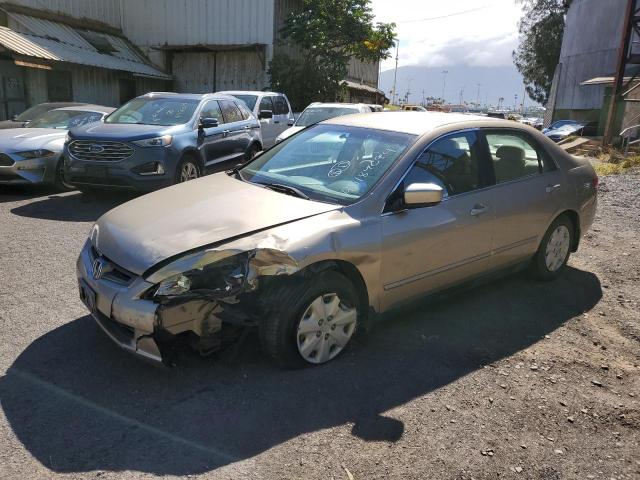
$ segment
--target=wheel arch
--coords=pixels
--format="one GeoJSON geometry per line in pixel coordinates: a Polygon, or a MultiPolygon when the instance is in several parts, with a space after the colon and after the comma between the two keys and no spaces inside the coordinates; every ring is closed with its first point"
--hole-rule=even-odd
{"type": "Polygon", "coordinates": [[[554,223],[557,219],[563,216],[568,217],[572,224],[574,236],[573,241],[571,248],[571,252],[575,253],[578,249],[581,236],[580,219],[578,212],[571,209],[567,209],[559,213],[558,213],[550,223],[548,227],[554,223]]]}

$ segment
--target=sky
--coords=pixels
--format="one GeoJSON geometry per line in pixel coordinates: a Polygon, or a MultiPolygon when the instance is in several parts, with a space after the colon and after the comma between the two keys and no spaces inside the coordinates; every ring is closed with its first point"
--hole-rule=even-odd
{"type": "MultiPolygon", "coordinates": [[[[372,0],[372,6],[378,22],[395,22],[397,26],[396,32],[400,41],[399,66],[416,65],[432,67],[465,66],[497,66],[512,65],[511,53],[518,43],[517,25],[521,15],[521,6],[514,0],[372,0]]],[[[381,70],[393,69],[396,61],[392,58],[382,62],[381,70]]]]}

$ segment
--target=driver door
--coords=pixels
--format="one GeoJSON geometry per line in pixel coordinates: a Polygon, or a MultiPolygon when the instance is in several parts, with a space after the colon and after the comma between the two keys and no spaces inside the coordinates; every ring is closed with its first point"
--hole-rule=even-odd
{"type": "Polygon", "coordinates": [[[224,133],[225,129],[224,120],[218,100],[209,100],[203,107],[200,114],[200,118],[214,118],[218,120],[218,127],[207,128],[198,130],[198,142],[205,165],[205,169],[211,167],[224,153],[224,133]]]}
{"type": "Polygon", "coordinates": [[[261,111],[266,110],[270,111],[274,113],[274,117],[269,119],[260,119],[261,129],[264,149],[267,149],[273,146],[276,138],[280,132],[279,127],[279,122],[275,116],[274,105],[270,96],[263,96],[260,101],[257,115],[259,116],[261,111]]]}
{"type": "Polygon", "coordinates": [[[382,298],[384,310],[402,302],[457,283],[484,272],[488,269],[491,252],[495,213],[492,188],[487,188],[491,183],[486,164],[486,156],[481,154],[481,144],[475,132],[467,131],[449,135],[438,140],[422,153],[390,198],[391,202],[402,196],[405,187],[413,183],[436,183],[445,190],[443,202],[433,206],[411,209],[385,211],[382,215],[382,231],[383,237],[381,275],[384,291],[382,298]]]}

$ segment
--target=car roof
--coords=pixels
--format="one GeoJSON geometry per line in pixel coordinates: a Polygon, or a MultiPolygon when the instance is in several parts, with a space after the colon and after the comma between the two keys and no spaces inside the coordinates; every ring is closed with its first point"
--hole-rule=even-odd
{"type": "Polygon", "coordinates": [[[74,111],[86,111],[104,113],[110,113],[115,110],[115,108],[98,105],[88,104],[79,104],[75,106],[64,107],[53,109],[54,110],[60,110],[65,111],[69,110],[74,111]]]}
{"type": "Polygon", "coordinates": [[[359,103],[348,103],[330,102],[326,103],[320,102],[313,102],[305,108],[314,107],[327,107],[331,108],[350,107],[357,108],[364,107],[368,107],[368,105],[359,103]]]}
{"type": "Polygon", "coordinates": [[[357,114],[338,117],[321,122],[323,124],[332,124],[367,128],[399,132],[416,135],[422,135],[430,132],[440,127],[463,123],[465,128],[471,128],[475,125],[486,127],[495,127],[526,128],[526,126],[509,120],[493,119],[476,115],[467,115],[456,113],[434,112],[396,111],[394,112],[380,112],[375,115],[365,114],[357,114]]]}
{"type": "Polygon", "coordinates": [[[150,92],[135,98],[174,98],[194,100],[213,99],[231,99],[229,95],[223,94],[222,92],[214,93],[186,93],[164,92],[150,92]]]}
{"type": "Polygon", "coordinates": [[[237,90],[233,90],[229,91],[222,91],[216,92],[217,94],[234,95],[269,95],[267,96],[284,95],[278,92],[264,91],[237,90]]]}

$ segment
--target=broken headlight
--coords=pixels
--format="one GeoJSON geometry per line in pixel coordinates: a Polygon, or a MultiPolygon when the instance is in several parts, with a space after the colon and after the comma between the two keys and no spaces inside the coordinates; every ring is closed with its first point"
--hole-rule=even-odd
{"type": "Polygon", "coordinates": [[[247,278],[249,257],[249,253],[236,254],[203,266],[169,277],[159,283],[153,294],[157,298],[175,297],[185,295],[192,295],[216,298],[222,298],[234,296],[243,290],[247,278]]]}

